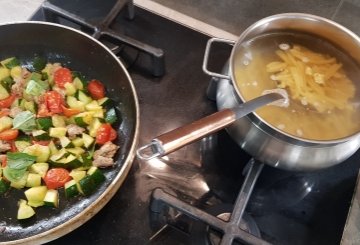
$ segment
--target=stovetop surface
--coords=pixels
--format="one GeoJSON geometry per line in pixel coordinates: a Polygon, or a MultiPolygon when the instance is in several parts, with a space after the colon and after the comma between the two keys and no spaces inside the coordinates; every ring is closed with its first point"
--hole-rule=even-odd
{"type": "MultiPolygon", "coordinates": [[[[48,244],[192,244],[199,244],[198,240],[188,236],[186,232],[172,228],[166,229],[157,236],[152,237],[156,230],[151,229],[149,208],[150,196],[153,190],[159,187],[187,202],[192,203],[206,209],[220,203],[230,204],[234,202],[243,180],[243,170],[250,157],[239,148],[224,130],[185,147],[169,156],[166,162],[156,161],[146,163],[135,160],[132,168],[125,182],[109,203],[89,221],[77,229],[48,244]],[[204,196],[208,197],[204,203],[199,202],[204,196]]],[[[137,62],[129,63],[128,70],[134,82],[140,102],[140,145],[148,143],[152,138],[169,130],[216,111],[216,103],[207,98],[206,93],[210,78],[202,72],[202,60],[208,37],[136,7],[136,15],[134,20],[127,20],[122,12],[112,27],[119,32],[164,50],[166,73],[163,77],[154,77],[141,66],[141,55],[135,54],[137,62]]],[[[264,239],[275,244],[339,244],[349,208],[359,166],[360,152],[356,152],[348,161],[331,168],[311,173],[297,173],[284,171],[265,166],[246,211],[254,218],[264,239]]],[[[78,1],[52,1],[68,10],[94,21],[100,21],[105,15],[115,1],[78,1]]],[[[229,56],[231,48],[223,45],[215,47],[210,63],[211,68],[220,71],[229,56]]],[[[44,20],[40,10],[32,20],[44,20]]]]}

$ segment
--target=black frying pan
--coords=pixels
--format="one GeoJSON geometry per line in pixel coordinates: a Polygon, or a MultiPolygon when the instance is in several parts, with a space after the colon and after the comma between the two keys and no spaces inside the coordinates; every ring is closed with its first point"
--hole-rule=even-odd
{"type": "Polygon", "coordinates": [[[116,156],[116,163],[113,168],[105,169],[106,180],[97,191],[88,197],[79,197],[67,200],[60,191],[60,208],[41,207],[36,209],[36,216],[24,221],[17,221],[16,216],[18,207],[17,202],[20,198],[24,199],[23,190],[18,191],[13,189],[5,196],[0,196],[0,244],[16,244],[43,243],[57,238],[68,233],[81,225],[96,214],[113,196],[124,180],[131,166],[134,157],[134,153],[138,138],[139,124],[139,113],[137,96],[131,78],[122,64],[108,49],[96,40],[73,29],[59,25],[41,22],[24,22],[11,24],[0,25],[0,60],[7,57],[16,56],[25,65],[30,65],[35,56],[45,57],[50,62],[59,62],[72,70],[81,72],[87,79],[97,79],[103,82],[107,88],[107,95],[115,101],[118,109],[122,116],[122,122],[118,125],[119,141],[120,149],[116,156]]]}

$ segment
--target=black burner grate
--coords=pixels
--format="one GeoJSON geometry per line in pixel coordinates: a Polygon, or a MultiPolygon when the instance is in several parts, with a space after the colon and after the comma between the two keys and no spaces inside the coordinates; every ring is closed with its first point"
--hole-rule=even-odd
{"type": "Polygon", "coordinates": [[[246,207],[256,182],[261,172],[264,165],[253,159],[251,159],[247,165],[248,167],[246,177],[243,184],[234,206],[232,214],[230,216],[229,221],[225,221],[210,214],[187,203],[182,201],[160,189],[156,189],[152,194],[152,200],[150,208],[151,212],[154,213],[161,214],[170,207],[175,209],[184,214],[196,220],[199,220],[207,224],[214,229],[219,231],[223,234],[220,243],[222,245],[231,245],[235,241],[239,241],[246,244],[257,245],[268,245],[269,243],[241,229],[240,226],[244,213],[246,207]]]}
{"type": "Polygon", "coordinates": [[[46,0],[42,5],[43,13],[46,21],[57,23],[59,22],[59,17],[63,18],[91,31],[94,38],[98,39],[102,38],[116,45],[127,45],[149,56],[151,60],[151,66],[150,70],[153,76],[161,76],[165,74],[164,53],[162,49],[156,48],[127,36],[118,33],[112,30],[110,26],[123,8],[127,5],[128,17],[129,19],[133,19],[135,15],[133,1],[131,0],[117,0],[113,7],[106,17],[101,22],[94,24],[79,16],[57,6],[46,0]]]}

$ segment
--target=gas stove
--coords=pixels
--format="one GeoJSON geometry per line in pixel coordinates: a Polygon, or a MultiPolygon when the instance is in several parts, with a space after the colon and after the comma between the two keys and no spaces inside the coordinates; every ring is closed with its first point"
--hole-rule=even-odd
{"type": "MultiPolygon", "coordinates": [[[[360,163],[360,152],[356,153],[344,163],[321,171],[309,173],[287,172],[255,162],[223,131],[207,137],[161,159],[156,159],[146,162],[136,160],[125,182],[109,203],[89,221],[75,230],[48,244],[216,244],[220,244],[222,237],[213,224],[228,220],[238,199],[239,193],[245,193],[246,205],[242,209],[242,219],[239,223],[245,237],[241,240],[253,244],[339,244],[345,223],[353,192],[360,163]],[[244,181],[249,178],[258,178],[255,186],[247,185],[244,181]],[[210,221],[211,226],[204,224],[204,220],[210,221]]],[[[216,111],[216,103],[212,99],[216,82],[203,73],[201,69],[206,43],[210,37],[132,5],[130,0],[126,8],[123,1],[52,1],[46,2],[32,18],[32,20],[56,21],[82,30],[100,39],[113,49],[126,65],[136,87],[140,104],[140,146],[148,143],[153,137],[216,111]],[[74,21],[73,17],[80,17],[80,21],[74,21]],[[114,5],[119,7],[115,10],[111,10],[114,5]]],[[[213,50],[213,57],[210,57],[209,66],[214,70],[221,70],[229,57],[231,47],[219,43],[213,50]]]]}

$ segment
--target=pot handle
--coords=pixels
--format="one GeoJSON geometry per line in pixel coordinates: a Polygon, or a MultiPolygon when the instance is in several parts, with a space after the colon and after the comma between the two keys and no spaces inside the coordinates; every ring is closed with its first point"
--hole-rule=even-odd
{"type": "Polygon", "coordinates": [[[175,151],[180,148],[197,140],[201,138],[217,131],[227,126],[232,123],[236,120],[236,116],[235,112],[231,109],[225,109],[198,120],[190,124],[180,127],[168,132],[161,135],[154,139],[148,144],[142,147],[137,150],[137,155],[140,159],[145,160],[149,160],[156,157],[163,156],[175,151]]]}
{"type": "Polygon", "coordinates": [[[214,72],[209,71],[207,67],[208,66],[208,62],[211,49],[213,43],[216,42],[225,43],[229,44],[233,46],[235,43],[235,41],[227,39],[217,38],[212,38],[208,40],[205,51],[202,68],[205,73],[213,77],[215,77],[223,79],[231,80],[231,78],[230,76],[214,72]]]}
{"type": "Polygon", "coordinates": [[[286,105],[288,97],[278,90],[274,90],[270,92],[251,100],[236,107],[222,110],[184,126],[178,128],[161,135],[154,139],[148,144],[142,147],[137,150],[137,156],[143,160],[149,160],[153,158],[166,155],[182,147],[208,135],[218,131],[233,123],[238,119],[254,111],[258,108],[271,103],[280,103],[279,106],[286,105]]]}

